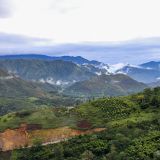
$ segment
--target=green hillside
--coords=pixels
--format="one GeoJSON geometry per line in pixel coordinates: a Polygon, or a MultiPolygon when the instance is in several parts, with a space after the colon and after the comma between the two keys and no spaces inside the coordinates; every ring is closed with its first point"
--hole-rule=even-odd
{"type": "Polygon", "coordinates": [[[0,116],[2,116],[6,114],[18,111],[20,112],[26,110],[33,110],[38,108],[39,109],[46,107],[51,109],[54,108],[69,107],[74,106],[82,102],[82,100],[78,98],[75,98],[62,95],[58,94],[54,94],[49,97],[20,97],[16,98],[8,97],[9,98],[4,97],[0,97],[0,116]]]}
{"type": "Polygon", "coordinates": [[[46,95],[46,94],[39,86],[34,83],[26,82],[28,81],[23,80],[20,78],[8,73],[7,72],[0,69],[0,97],[22,97],[33,96],[42,97],[46,95]]]}
{"type": "Polygon", "coordinates": [[[73,82],[73,80],[76,81],[84,80],[89,78],[95,75],[85,68],[83,67],[81,67],[71,62],[64,61],[58,60],[53,61],[41,60],[33,59],[35,60],[29,59],[7,59],[5,60],[0,60],[0,68],[4,69],[13,73],[19,76],[23,79],[28,80],[48,80],[53,81],[52,83],[56,82],[57,81],[63,81],[67,82],[69,81],[73,82]]]}
{"type": "MultiPolygon", "coordinates": [[[[31,123],[34,122],[38,122],[49,127],[54,127],[64,125],[68,125],[72,127],[76,127],[77,122],[84,122],[92,125],[89,127],[106,127],[106,131],[100,133],[76,137],[71,139],[67,141],[52,145],[44,146],[37,146],[32,148],[16,150],[12,151],[11,156],[11,160],[37,160],[46,160],[50,159],[59,160],[61,159],[66,160],[82,160],[84,159],[99,160],[160,160],[160,123],[159,119],[160,115],[160,88],[153,89],[145,89],[143,93],[141,93],[125,97],[113,98],[105,98],[92,101],[81,105],[75,108],[68,111],[66,110],[59,110],[58,113],[56,109],[51,112],[47,109],[43,110],[44,115],[38,116],[42,110],[28,114],[18,113],[14,113],[15,118],[12,114],[6,115],[0,118],[2,121],[6,116],[9,120],[9,115],[12,120],[12,123],[17,121],[17,116],[19,116],[20,120],[26,120],[31,123]],[[52,124],[52,126],[48,125],[52,124]]],[[[2,124],[7,124],[7,121],[2,124]]]]}
{"type": "Polygon", "coordinates": [[[75,95],[91,97],[93,96],[97,97],[108,96],[120,96],[129,94],[141,91],[148,86],[144,84],[136,81],[126,75],[122,74],[117,74],[115,75],[106,75],[96,76],[88,80],[83,81],[79,82],[76,83],[65,89],[67,90],[63,91],[67,94],[71,95],[75,95]]]}
{"type": "Polygon", "coordinates": [[[113,96],[120,96],[138,92],[143,90],[147,85],[136,81],[126,75],[122,74],[117,74],[105,75],[105,74],[98,76],[85,66],[80,66],[75,64],[71,62],[61,61],[56,61],[34,60],[17,59],[13,60],[0,60],[0,68],[4,69],[11,74],[6,73],[0,69],[0,96],[7,97],[30,97],[28,96],[42,97],[46,96],[50,92],[59,92],[69,96],[79,97],[86,98],[94,97],[113,96]]]}
{"type": "MultiPolygon", "coordinates": [[[[160,88],[156,88],[152,90],[148,89],[145,89],[144,93],[141,93],[130,96],[125,97],[121,97],[103,98],[91,101],[89,101],[74,108],[69,109],[65,108],[60,108],[54,109],[52,104],[52,100],[34,98],[23,99],[15,101],[19,106],[23,106],[21,109],[22,111],[11,113],[1,116],[1,121],[0,125],[1,131],[3,127],[1,125],[5,126],[5,128],[14,128],[14,126],[18,127],[21,122],[32,124],[39,123],[43,121],[43,116],[46,117],[44,124],[50,123],[46,121],[53,118],[58,114],[58,118],[63,118],[63,115],[67,116],[67,119],[75,120],[75,125],[71,124],[72,127],[77,127],[77,122],[84,121],[90,124],[90,127],[105,127],[109,125],[113,125],[117,126],[122,124],[125,125],[129,122],[136,122],[145,120],[149,118],[149,119],[157,115],[159,111],[160,98],[159,96],[160,88]],[[45,113],[46,110],[46,114],[42,114],[43,111],[45,113]],[[158,112],[154,112],[156,109],[158,112]],[[25,107],[28,106],[29,108],[25,107]],[[18,116],[21,115],[23,116],[18,116]]],[[[1,99],[1,106],[9,105],[13,104],[13,100],[9,99],[1,99]]],[[[20,110],[18,106],[16,110],[20,110]]],[[[51,126],[55,126],[54,122],[51,126]]],[[[44,125],[44,128],[49,128],[47,127],[44,125]]]]}
{"type": "Polygon", "coordinates": [[[61,142],[60,144],[52,145],[45,147],[32,148],[30,149],[16,150],[12,152],[12,158],[17,160],[30,158],[30,160],[35,159],[35,155],[40,160],[50,157],[58,159],[56,152],[50,152],[55,149],[58,152],[62,152],[63,159],[83,159],[82,157],[91,155],[96,159],[110,159],[108,160],[117,159],[123,160],[134,159],[138,159],[142,160],[149,159],[159,159],[160,124],[159,120],[160,114],[160,88],[156,88],[152,90],[147,88],[143,93],[141,93],[125,97],[109,98],[105,98],[92,101],[81,105],[75,108],[71,109],[53,109],[45,108],[33,110],[28,110],[21,112],[17,112],[0,117],[0,127],[2,131],[6,128],[14,128],[18,126],[21,122],[26,122],[30,124],[41,124],[43,128],[54,128],[62,126],[68,126],[81,129],[85,129],[83,125],[79,125],[80,122],[87,124],[89,128],[100,127],[106,127],[107,130],[97,134],[82,136],[74,138],[66,142],[61,142]]]}
{"type": "Polygon", "coordinates": [[[3,97],[18,97],[16,96],[20,97],[33,96],[41,97],[45,96],[46,93],[40,88],[37,86],[31,83],[25,81],[19,78],[13,77],[15,78],[10,79],[0,80],[0,96],[3,97]]]}
{"type": "MultiPolygon", "coordinates": [[[[61,126],[65,126],[66,125],[65,121],[69,121],[73,122],[74,121],[75,123],[68,124],[69,126],[74,127],[81,129],[83,129],[83,126],[82,128],[76,125],[80,122],[88,123],[89,124],[89,128],[98,127],[106,127],[107,123],[116,120],[120,120],[132,116],[132,113],[136,113],[139,109],[135,103],[129,99],[125,97],[119,98],[121,97],[116,97],[114,98],[104,98],[85,103],[80,105],[80,106],[73,108],[69,110],[66,108],[60,108],[54,109],[52,103],[53,99],[37,98],[19,99],[15,100],[11,99],[1,99],[1,103],[3,107],[1,107],[3,112],[5,113],[5,106],[9,108],[13,111],[17,111],[19,112],[10,113],[5,115],[0,118],[0,129],[1,131],[8,128],[17,128],[22,123],[35,124],[39,123],[41,124],[43,128],[49,128],[61,126]],[[62,120],[59,124],[58,120],[61,119],[62,117],[62,120]],[[16,104],[16,108],[14,108],[14,104],[16,104]],[[9,106],[13,106],[13,108],[11,107],[9,106]],[[57,115],[59,116],[54,116],[57,115]],[[53,122],[55,123],[50,123],[53,122]]],[[[65,103],[64,106],[66,106],[65,103]]]]}

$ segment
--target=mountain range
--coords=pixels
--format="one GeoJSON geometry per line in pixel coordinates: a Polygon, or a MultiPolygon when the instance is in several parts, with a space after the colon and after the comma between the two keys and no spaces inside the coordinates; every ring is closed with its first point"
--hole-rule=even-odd
{"type": "Polygon", "coordinates": [[[112,74],[123,73],[140,82],[146,83],[150,83],[155,82],[159,79],[160,75],[160,62],[155,62],[153,61],[138,65],[126,64],[119,64],[113,65],[107,64],[93,60],[88,60],[80,56],[75,57],[71,56],[67,56],[55,57],[43,55],[31,54],[27,54],[23,55],[8,55],[0,56],[0,68],[3,68],[17,74],[25,79],[30,80],[36,80],[40,79],[45,81],[49,78],[55,83],[59,82],[60,81],[65,81],[69,82],[83,80],[91,78],[91,76],[105,74],[112,74]],[[64,70],[66,71],[61,71],[66,67],[67,65],[67,69],[64,70]],[[55,72],[57,72],[57,68],[59,69],[58,73],[55,72]],[[77,73],[79,76],[79,78],[77,78],[77,73]],[[53,71],[51,71],[51,67],[53,71]]]}
{"type": "Polygon", "coordinates": [[[72,83],[76,81],[79,81],[87,79],[95,75],[94,73],[90,72],[87,68],[83,67],[71,62],[59,60],[49,61],[44,60],[26,59],[8,59],[4,60],[0,60],[0,68],[1,68],[22,78],[26,80],[43,82],[47,82],[49,83],[58,85],[72,83]]]}
{"type": "Polygon", "coordinates": [[[137,66],[128,64],[120,64],[112,65],[92,60],[91,61],[79,56],[77,57],[64,56],[60,57],[49,57],[51,56],[28,54],[30,55],[12,55],[0,56],[0,67],[1,71],[0,76],[1,95],[0,96],[5,95],[10,96],[14,95],[21,96],[19,95],[28,96],[43,96],[47,92],[61,92],[59,93],[75,96],[85,96],[89,97],[94,96],[98,97],[101,96],[113,96],[126,95],[132,93],[138,92],[149,86],[154,83],[154,87],[160,84],[155,82],[159,81],[160,73],[160,62],[150,62],[138,65],[137,66]]]}
{"type": "Polygon", "coordinates": [[[89,64],[98,65],[102,62],[100,62],[93,60],[90,61],[80,56],[75,56],[77,57],[71,56],[64,56],[56,57],[44,55],[32,54],[25,54],[21,55],[4,55],[0,56],[0,59],[4,59],[2,60],[7,59],[29,59],[44,60],[59,60],[68,61],[78,64],[85,64],[83,63],[89,64]]]}

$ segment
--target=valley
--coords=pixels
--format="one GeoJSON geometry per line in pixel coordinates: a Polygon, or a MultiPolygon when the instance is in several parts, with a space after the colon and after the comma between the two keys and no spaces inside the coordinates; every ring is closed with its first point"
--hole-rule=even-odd
{"type": "Polygon", "coordinates": [[[137,92],[141,91],[149,86],[153,85],[154,87],[158,86],[158,80],[160,73],[159,67],[159,62],[148,62],[148,63],[135,66],[136,65],[111,65],[96,61],[90,61],[81,57],[71,57],[67,56],[57,57],[52,57],[40,55],[13,55],[11,56],[0,56],[0,67],[1,71],[0,77],[0,81],[2,88],[1,96],[10,97],[16,96],[23,97],[44,97],[49,96],[53,93],[57,95],[67,96],[72,97],[86,98],[90,98],[94,97],[97,98],[105,96],[117,96],[126,95],[137,92]]]}
{"type": "Polygon", "coordinates": [[[160,24],[159,20],[160,8],[160,0],[42,0],[0,0],[0,160],[160,160],[160,24]]]}
{"type": "Polygon", "coordinates": [[[61,155],[60,159],[71,160],[79,160],[85,155],[91,154],[95,160],[114,159],[127,160],[131,158],[137,159],[138,158],[143,160],[157,157],[159,152],[159,136],[160,126],[159,122],[160,112],[159,108],[160,104],[160,91],[159,84],[156,80],[159,73],[159,68],[151,62],[138,67],[132,66],[126,66],[120,69],[114,70],[112,66],[96,61],[90,61],[81,57],[46,57],[42,56],[38,57],[34,55],[25,55],[20,58],[18,56],[4,57],[0,57],[0,137],[0,160],[17,160],[47,160],[54,159],[59,160],[59,155],[61,155]],[[133,76],[135,71],[139,78],[145,74],[152,77],[149,81],[138,80],[133,76]],[[153,73],[151,67],[157,72],[154,76],[149,73],[153,73]],[[152,83],[147,82],[152,81],[152,83]]]}

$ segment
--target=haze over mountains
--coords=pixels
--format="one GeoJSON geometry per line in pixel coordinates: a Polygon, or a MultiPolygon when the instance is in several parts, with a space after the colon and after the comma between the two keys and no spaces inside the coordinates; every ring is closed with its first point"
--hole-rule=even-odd
{"type": "Polygon", "coordinates": [[[17,97],[30,96],[44,96],[45,94],[45,92],[37,85],[30,82],[28,82],[8,73],[2,70],[0,70],[0,97],[15,97],[19,96],[17,97]]]}
{"type": "Polygon", "coordinates": [[[86,68],[82,67],[79,66],[74,63],[60,60],[51,61],[41,60],[34,60],[28,59],[30,60],[20,59],[17,59],[13,60],[1,60],[0,63],[0,68],[2,68],[14,74],[23,78],[24,79],[33,81],[48,82],[52,84],[61,84],[62,81],[64,83],[62,84],[69,83],[80,80],[84,80],[94,75],[93,73],[88,71],[86,68]]]}
{"type": "Polygon", "coordinates": [[[145,88],[147,88],[147,85],[144,84],[136,81],[126,75],[122,74],[114,74],[108,75],[102,74],[104,75],[96,76],[88,80],[77,82],[72,85],[65,90],[65,93],[73,96],[76,95],[83,95],[88,96],[92,95],[97,97],[108,96],[120,96],[141,91],[145,88]]]}
{"type": "MultiPolygon", "coordinates": [[[[140,91],[147,87],[147,85],[143,83],[148,83],[152,84],[154,81],[154,85],[159,83],[155,83],[159,80],[160,74],[160,62],[150,62],[142,64],[138,66],[133,65],[129,64],[119,64],[111,65],[100,62],[93,60],[91,61],[79,56],[77,57],[68,56],[56,57],[52,57],[44,55],[39,55],[30,54],[26,55],[10,55],[0,56],[0,68],[2,73],[8,72],[8,76],[13,76],[13,78],[7,79],[4,80],[3,76],[1,74],[1,84],[3,81],[3,86],[11,86],[8,88],[16,89],[16,95],[20,95],[22,91],[24,96],[28,94],[31,96],[36,95],[34,96],[43,95],[47,91],[55,91],[60,92],[64,94],[78,96],[110,96],[125,95],[136,92],[140,91]],[[16,88],[22,88],[20,91],[16,88]],[[23,87],[18,87],[21,85],[23,87]],[[26,93],[26,89],[28,90],[26,93]]],[[[7,88],[3,87],[4,90],[9,91],[4,94],[8,95],[15,92],[10,92],[7,88]]]]}
{"type": "MultiPolygon", "coordinates": [[[[137,66],[127,65],[120,69],[115,72],[120,73],[124,73],[128,75],[134,79],[141,82],[148,83],[154,82],[159,80],[160,74],[160,68],[155,68],[151,66],[153,65],[148,65],[151,67],[146,67],[142,65],[144,64],[137,66]]],[[[155,62],[153,63],[157,63],[160,64],[160,62],[155,62]]],[[[153,62],[151,62],[147,63],[149,64],[153,62]]]]}
{"type": "MultiPolygon", "coordinates": [[[[89,77],[93,74],[98,74],[96,75],[104,74],[121,73],[126,74],[138,81],[146,83],[149,83],[154,82],[158,80],[160,76],[160,62],[155,62],[153,61],[142,64],[137,65],[127,64],[120,63],[115,65],[104,64],[104,63],[93,60],[91,61],[84,58],[80,56],[77,57],[69,56],[53,57],[44,55],[32,54],[27,54],[25,55],[8,55],[0,56],[0,67],[1,67],[8,70],[12,72],[15,72],[21,76],[25,76],[23,78],[27,79],[31,79],[32,78],[37,80],[39,78],[44,78],[44,76],[40,76],[35,75],[35,77],[32,77],[32,75],[23,75],[24,71],[26,73],[25,68],[30,68],[29,73],[27,74],[32,74],[32,70],[34,73],[34,71],[38,72],[40,69],[44,69],[44,65],[46,69],[46,67],[55,69],[55,65],[60,65],[56,67],[60,67],[63,63],[64,66],[61,66],[61,70],[66,65],[71,69],[75,68],[79,70],[83,69],[82,74],[77,73],[79,74],[83,81],[85,78],[86,80],[87,74],[89,77]],[[92,72],[91,74],[87,73],[87,71],[92,72]],[[42,66],[38,69],[38,65],[42,66]],[[68,62],[70,63],[65,63],[68,62]],[[17,69],[20,68],[22,69],[17,69]]],[[[45,78],[50,76],[51,78],[53,76],[52,73],[47,70],[49,72],[44,74],[48,74],[50,75],[45,75],[45,78]]],[[[54,79],[56,79],[60,78],[61,74],[58,78],[54,74],[54,79]]],[[[78,78],[72,77],[72,80],[76,80],[78,78]]],[[[71,78],[65,77],[65,78],[66,80],[71,78]]],[[[60,73],[64,71],[59,71],[60,73]]],[[[68,70],[68,72],[72,72],[70,71],[68,70]]]]}

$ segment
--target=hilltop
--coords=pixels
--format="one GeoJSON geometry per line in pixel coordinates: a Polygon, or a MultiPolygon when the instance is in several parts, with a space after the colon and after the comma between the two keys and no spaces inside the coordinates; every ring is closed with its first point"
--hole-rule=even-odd
{"type": "Polygon", "coordinates": [[[76,95],[90,97],[95,97],[112,96],[120,96],[125,95],[136,92],[141,91],[148,86],[135,80],[126,75],[122,74],[116,74],[106,75],[102,74],[104,75],[96,76],[88,80],[77,82],[65,89],[64,93],[71,95],[76,95]]]}

